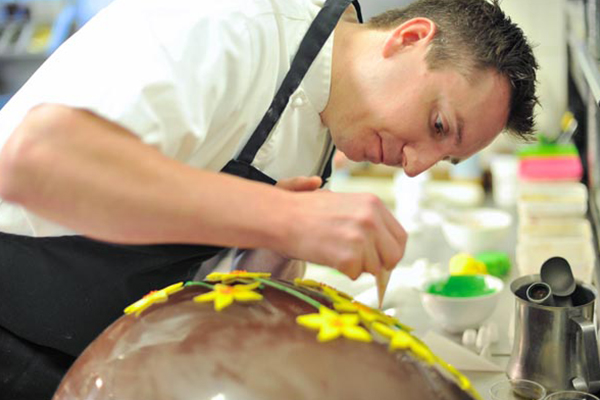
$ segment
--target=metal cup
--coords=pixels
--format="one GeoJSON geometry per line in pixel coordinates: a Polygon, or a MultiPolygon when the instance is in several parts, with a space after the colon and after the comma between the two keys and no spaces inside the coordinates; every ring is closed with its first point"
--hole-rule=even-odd
{"type": "Polygon", "coordinates": [[[528,301],[537,304],[550,306],[554,305],[553,299],[553,295],[552,291],[550,287],[547,283],[541,282],[535,282],[530,284],[526,291],[526,297],[528,301]]]}
{"type": "Polygon", "coordinates": [[[511,290],[515,297],[515,329],[513,350],[507,368],[507,375],[513,379],[526,379],[538,382],[551,392],[565,390],[578,390],[588,392],[597,392],[600,388],[600,366],[594,308],[597,294],[594,287],[578,281],[576,290],[571,297],[572,305],[560,307],[536,303],[528,300],[527,292],[531,285],[540,282],[540,275],[528,275],[514,280],[511,284],[511,290]]]}

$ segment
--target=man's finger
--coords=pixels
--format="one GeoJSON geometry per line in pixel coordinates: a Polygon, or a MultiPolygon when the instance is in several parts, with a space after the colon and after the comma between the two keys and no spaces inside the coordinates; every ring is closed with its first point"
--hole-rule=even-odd
{"type": "Polygon", "coordinates": [[[283,189],[291,191],[312,191],[316,190],[320,187],[322,183],[322,179],[317,176],[313,176],[309,177],[296,177],[287,179],[283,179],[278,182],[276,186],[283,189]]]}
{"type": "Polygon", "coordinates": [[[402,226],[394,216],[390,213],[389,215],[384,215],[383,219],[385,225],[393,238],[393,242],[386,243],[387,246],[397,246],[400,251],[400,258],[404,257],[405,248],[408,238],[408,234],[402,226]]]}

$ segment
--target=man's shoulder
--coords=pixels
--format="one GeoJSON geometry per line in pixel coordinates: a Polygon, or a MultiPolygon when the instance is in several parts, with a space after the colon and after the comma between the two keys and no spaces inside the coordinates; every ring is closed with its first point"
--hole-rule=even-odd
{"type": "Polygon", "coordinates": [[[231,0],[219,2],[214,2],[214,0],[202,0],[207,6],[218,12],[223,10],[234,11],[240,11],[249,15],[273,14],[294,19],[302,19],[314,16],[323,6],[325,0],[231,0]]]}
{"type": "Polygon", "coordinates": [[[105,9],[112,18],[118,18],[130,15],[132,20],[157,21],[169,21],[174,18],[179,20],[183,28],[186,22],[201,21],[220,21],[245,19],[250,23],[254,21],[260,24],[260,16],[271,16],[293,20],[311,20],[323,6],[325,0],[222,0],[218,1],[212,0],[115,0],[105,9]]]}

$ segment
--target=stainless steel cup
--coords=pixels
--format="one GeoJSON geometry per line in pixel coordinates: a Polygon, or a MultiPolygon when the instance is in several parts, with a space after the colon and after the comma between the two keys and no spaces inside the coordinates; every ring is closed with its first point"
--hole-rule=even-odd
{"type": "Polygon", "coordinates": [[[589,392],[598,392],[600,388],[600,364],[594,308],[597,294],[593,286],[577,281],[577,288],[571,297],[572,305],[562,307],[546,305],[528,301],[526,292],[532,283],[540,282],[540,275],[529,275],[518,278],[511,283],[511,290],[515,297],[515,331],[513,348],[506,372],[510,378],[533,380],[543,385],[549,392],[574,389],[589,392]]]}

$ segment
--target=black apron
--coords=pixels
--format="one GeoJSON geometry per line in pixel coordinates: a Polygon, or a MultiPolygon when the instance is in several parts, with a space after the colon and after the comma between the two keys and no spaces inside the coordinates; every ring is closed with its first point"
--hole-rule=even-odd
{"type": "MultiPolygon", "coordinates": [[[[121,245],[97,241],[81,236],[45,237],[40,238],[0,233],[0,400],[49,399],[72,362],[93,339],[122,314],[124,308],[150,291],[180,281],[190,280],[202,262],[216,255],[223,248],[197,245],[121,245]]],[[[288,71],[269,108],[239,155],[228,163],[221,171],[264,183],[275,184],[275,180],[251,165],[255,156],[270,134],[298,86],[347,7],[353,2],[361,21],[360,8],[356,0],[327,0],[308,30],[288,71]]],[[[332,149],[322,175],[324,183],[331,173],[332,149]]]]}

